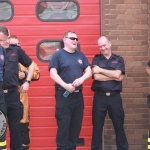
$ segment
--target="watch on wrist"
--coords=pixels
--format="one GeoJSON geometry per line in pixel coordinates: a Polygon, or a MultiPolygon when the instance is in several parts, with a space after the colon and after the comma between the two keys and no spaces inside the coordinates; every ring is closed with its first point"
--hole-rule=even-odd
{"type": "Polygon", "coordinates": [[[30,81],[28,80],[25,81],[30,84],[30,81]]]}
{"type": "Polygon", "coordinates": [[[25,76],[24,79],[26,79],[28,74],[25,70],[24,72],[25,76]]]}

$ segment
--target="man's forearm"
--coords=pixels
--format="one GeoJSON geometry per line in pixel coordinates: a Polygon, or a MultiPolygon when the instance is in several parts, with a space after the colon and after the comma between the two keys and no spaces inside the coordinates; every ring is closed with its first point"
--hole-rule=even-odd
{"type": "Polygon", "coordinates": [[[53,67],[50,71],[50,76],[54,81],[55,82],[61,86],[65,88],[66,84],[57,73],[57,70],[54,68],[53,67]]]}
{"type": "Polygon", "coordinates": [[[32,75],[33,77],[34,70],[34,66],[33,61],[30,66],[28,68],[28,72],[26,80],[27,80],[31,81],[32,75]]]}
{"type": "Polygon", "coordinates": [[[104,81],[115,80],[105,75],[101,74],[94,74],[94,79],[98,81],[104,81]]]}
{"type": "Polygon", "coordinates": [[[90,67],[88,66],[85,71],[85,72],[82,77],[84,81],[91,77],[92,76],[92,72],[90,67]]]}
{"type": "Polygon", "coordinates": [[[106,76],[115,80],[115,79],[119,79],[122,73],[122,71],[120,70],[109,70],[101,68],[98,66],[93,66],[95,67],[91,70],[93,70],[93,74],[97,73],[102,74],[106,76]]]}

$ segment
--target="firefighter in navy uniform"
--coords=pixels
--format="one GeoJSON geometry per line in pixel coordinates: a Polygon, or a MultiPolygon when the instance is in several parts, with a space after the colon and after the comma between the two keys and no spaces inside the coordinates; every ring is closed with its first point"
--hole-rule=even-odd
{"type": "MultiPolygon", "coordinates": [[[[4,120],[6,116],[6,107],[4,98],[3,87],[2,88],[3,82],[4,68],[5,54],[4,50],[0,45],[0,110],[3,114],[1,114],[0,112],[0,122],[1,124],[0,129],[2,129],[3,122],[2,118],[3,120],[3,115],[4,115],[4,120]]],[[[2,134],[1,132],[0,141],[0,150],[6,150],[6,132],[5,132],[2,134]]],[[[6,124],[6,119],[5,122],[6,124]]],[[[6,131],[6,127],[5,130],[6,131]]]]}
{"type": "Polygon", "coordinates": [[[57,122],[58,129],[57,131],[56,140],[57,146],[56,150],[76,150],[76,146],[77,142],[79,136],[82,123],[84,104],[83,98],[82,89],[83,88],[82,83],[91,76],[91,68],[90,68],[88,60],[84,54],[76,50],[77,48],[78,39],[76,33],[73,31],[67,31],[66,33],[65,31],[63,38],[64,44],[64,48],[54,53],[50,62],[49,66],[50,74],[51,78],[55,81],[56,95],[55,93],[56,103],[56,111],[55,115],[57,122]],[[67,91],[70,93],[69,96],[63,95],[67,91]]]}
{"type": "Polygon", "coordinates": [[[20,90],[21,92],[25,92],[29,89],[29,85],[34,71],[34,65],[32,61],[27,55],[19,46],[13,45],[9,45],[9,41],[8,36],[9,38],[9,32],[7,28],[5,26],[1,25],[0,26],[0,34],[1,44],[5,49],[6,54],[5,65],[5,70],[3,86],[4,92],[4,97],[6,102],[7,110],[7,116],[10,133],[10,150],[23,150],[21,138],[20,127],[21,111],[20,94],[18,90],[18,62],[19,62],[25,66],[28,67],[28,74],[26,80],[26,82],[22,85],[20,90]],[[6,45],[8,45],[8,48],[6,48],[6,45]]]}
{"type": "Polygon", "coordinates": [[[122,90],[122,83],[123,75],[125,74],[125,70],[124,61],[122,57],[116,55],[111,52],[111,43],[108,39],[107,37],[103,36],[98,39],[98,45],[101,51],[101,54],[94,57],[92,63],[92,71],[94,80],[91,88],[94,92],[93,104],[92,115],[92,122],[93,126],[92,141],[91,150],[102,150],[102,135],[104,123],[107,112],[108,112],[110,118],[111,118],[114,128],[116,136],[116,140],[117,150],[127,150],[128,148],[128,144],[123,125],[124,123],[124,112],[122,104],[122,99],[120,95],[120,93],[122,90]]]}
{"type": "MultiPolygon", "coordinates": [[[[20,122],[21,137],[22,139],[23,150],[28,150],[30,146],[30,130],[29,126],[30,118],[29,113],[30,115],[30,109],[28,97],[28,93],[27,92],[23,93],[21,91],[20,95],[20,99],[23,105],[23,117],[20,122]]],[[[21,85],[25,82],[28,72],[28,68],[23,66],[23,65],[19,63],[18,65],[19,69],[18,78],[19,76],[19,84],[18,89],[20,92],[21,85]]],[[[32,81],[38,81],[40,77],[40,72],[39,68],[35,62],[33,60],[34,66],[34,72],[32,78],[31,82],[32,81]]],[[[20,46],[20,44],[19,39],[15,36],[11,35],[9,38],[9,43],[12,45],[16,45],[20,46]]]]}

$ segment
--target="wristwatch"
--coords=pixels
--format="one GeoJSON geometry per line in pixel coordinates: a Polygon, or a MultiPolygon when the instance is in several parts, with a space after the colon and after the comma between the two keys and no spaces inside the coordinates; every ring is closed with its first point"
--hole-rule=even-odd
{"type": "Polygon", "coordinates": [[[28,80],[25,81],[30,84],[30,81],[28,80]]]}

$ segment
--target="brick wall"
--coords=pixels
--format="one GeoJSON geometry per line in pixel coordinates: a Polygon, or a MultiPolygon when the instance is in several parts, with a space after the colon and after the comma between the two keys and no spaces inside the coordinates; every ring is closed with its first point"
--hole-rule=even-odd
{"type": "MultiPolygon", "coordinates": [[[[101,31],[102,35],[108,36],[112,42],[113,48],[112,46],[112,51],[117,54],[122,55],[125,61],[126,71],[126,75],[123,81],[123,90],[122,95],[125,114],[125,129],[127,136],[129,144],[130,150],[147,150],[147,134],[149,126],[149,112],[146,101],[147,101],[146,97],[149,90],[149,79],[145,69],[149,58],[149,51],[150,49],[148,44],[150,37],[149,38],[150,32],[150,21],[149,17],[150,11],[150,0],[101,0],[102,12],[101,11],[102,17],[102,25],[101,31]]],[[[113,128],[112,123],[108,116],[107,117],[105,123],[104,132],[104,136],[105,150],[116,150],[115,140],[115,136],[113,128]]]]}

